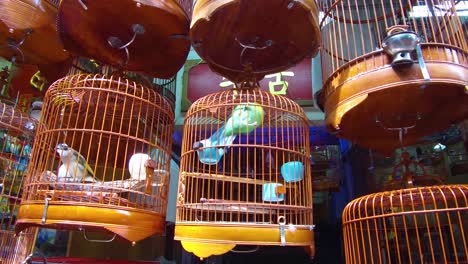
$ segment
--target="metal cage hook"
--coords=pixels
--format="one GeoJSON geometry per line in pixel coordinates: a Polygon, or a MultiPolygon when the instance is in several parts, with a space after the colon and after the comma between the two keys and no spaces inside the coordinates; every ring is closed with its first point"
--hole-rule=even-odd
{"type": "Polygon", "coordinates": [[[111,36],[107,39],[108,43],[111,47],[116,49],[121,50],[123,49],[125,52],[126,58],[123,64],[122,63],[123,66],[127,65],[130,59],[130,55],[128,49],[128,48],[135,40],[137,35],[141,35],[145,33],[145,29],[143,25],[139,24],[133,24],[131,27],[133,34],[132,38],[127,43],[123,44],[122,40],[119,38],[115,36],[111,36]]]}
{"type": "Polygon", "coordinates": [[[33,256],[37,255],[41,257],[43,261],[43,264],[47,264],[48,262],[47,263],[47,258],[42,253],[37,251],[38,252],[34,252],[27,256],[21,263],[22,264],[30,264],[34,263],[32,261],[33,256]]]}

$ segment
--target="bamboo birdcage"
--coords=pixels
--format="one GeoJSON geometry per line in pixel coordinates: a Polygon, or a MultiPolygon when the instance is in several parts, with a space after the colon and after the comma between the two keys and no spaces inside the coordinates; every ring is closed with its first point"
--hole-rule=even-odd
{"type": "Polygon", "coordinates": [[[29,161],[29,157],[33,141],[34,132],[38,123],[13,107],[4,103],[0,103],[0,190],[0,263],[9,264],[16,264],[25,259],[30,252],[32,248],[34,240],[34,233],[32,229],[25,230],[15,236],[14,227],[20,202],[22,197],[23,185],[29,161]]]}
{"type": "Polygon", "coordinates": [[[175,239],[181,240],[184,248],[202,258],[207,256],[223,254],[233,249],[236,245],[303,246],[313,254],[312,190],[308,122],[304,112],[298,104],[282,96],[275,96],[256,88],[228,90],[203,97],[192,104],[185,118],[181,158],[175,239]]]}
{"type": "Polygon", "coordinates": [[[322,44],[321,55],[324,86],[318,99],[326,114],[326,123],[328,128],[339,136],[350,140],[362,146],[389,153],[402,145],[413,145],[422,137],[441,130],[468,117],[468,51],[466,30],[457,14],[457,9],[464,5],[464,1],[423,0],[380,1],[376,0],[321,0],[319,5],[322,10],[322,44]]]}
{"type": "Polygon", "coordinates": [[[438,186],[413,188],[373,194],[358,198],[347,205],[343,213],[343,228],[346,263],[468,263],[468,185],[443,185],[438,186]]]}
{"type": "Polygon", "coordinates": [[[17,231],[29,226],[40,226],[52,228],[78,229],[84,231],[110,231],[130,241],[135,242],[164,230],[164,226],[169,178],[169,169],[174,116],[173,110],[161,96],[152,90],[123,78],[81,74],[68,76],[54,83],[48,90],[44,99],[41,120],[37,133],[36,144],[33,149],[24,196],[18,215],[17,231]],[[82,158],[77,158],[76,152],[81,154],[82,158]]]}

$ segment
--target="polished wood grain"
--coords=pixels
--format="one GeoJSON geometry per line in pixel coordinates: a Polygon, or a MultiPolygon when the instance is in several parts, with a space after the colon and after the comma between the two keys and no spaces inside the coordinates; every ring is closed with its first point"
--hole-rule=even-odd
{"type": "Polygon", "coordinates": [[[431,79],[430,81],[424,81],[418,64],[414,64],[407,68],[396,70],[390,66],[391,58],[381,51],[374,52],[362,57],[355,59],[342,67],[326,81],[319,100],[319,105],[323,105],[326,115],[326,123],[328,128],[339,136],[362,146],[388,153],[401,146],[416,144],[421,138],[446,128],[450,125],[462,121],[468,117],[468,63],[465,59],[467,52],[451,46],[434,44],[432,45],[423,45],[422,49],[431,79]],[[396,128],[408,127],[401,144],[399,138],[399,132],[396,128]]]}
{"type": "Polygon", "coordinates": [[[47,210],[47,217],[45,223],[41,223],[44,211],[44,204],[32,203],[23,204],[19,209],[18,218],[14,231],[19,232],[31,226],[38,226],[48,228],[72,230],[85,230],[88,232],[112,232],[126,239],[131,242],[137,242],[157,233],[163,232],[164,228],[165,219],[159,214],[137,209],[129,208],[123,209],[118,207],[114,208],[105,208],[97,206],[88,206],[87,204],[76,202],[71,203],[61,202],[51,202],[47,210]]]}
{"type": "Polygon", "coordinates": [[[210,64],[211,69],[233,81],[238,82],[246,78],[262,79],[265,74],[277,72],[288,69],[305,58],[316,54],[320,41],[320,33],[318,25],[318,12],[315,2],[310,0],[293,1],[249,0],[200,0],[195,3],[190,32],[192,44],[199,55],[210,64]],[[250,69],[251,76],[246,75],[245,71],[250,69]]]}
{"type": "Polygon", "coordinates": [[[157,0],[142,1],[128,0],[121,0],[117,2],[112,0],[88,1],[83,2],[87,9],[82,6],[78,0],[63,0],[60,5],[58,20],[59,33],[66,49],[75,54],[95,59],[102,63],[132,71],[142,72],[159,78],[168,78],[174,75],[184,63],[189,52],[190,44],[188,39],[189,21],[187,14],[177,2],[170,0],[165,1],[157,0]],[[109,37],[116,37],[120,39],[123,45],[131,40],[133,36],[132,25],[138,24],[144,27],[144,33],[136,36],[135,41],[128,46],[129,58],[127,64],[125,50],[111,47],[108,42],[109,37]]]}
{"type": "Polygon", "coordinates": [[[33,0],[0,0],[0,56],[10,61],[14,56],[17,62],[39,65],[40,64],[44,65],[62,62],[68,58],[69,54],[65,51],[56,31],[56,20],[57,10],[52,6],[44,2],[40,5],[35,5],[33,0]],[[28,31],[32,31],[25,39],[22,45],[18,45],[28,31]],[[11,44],[16,44],[18,48],[13,47],[11,44]]]}

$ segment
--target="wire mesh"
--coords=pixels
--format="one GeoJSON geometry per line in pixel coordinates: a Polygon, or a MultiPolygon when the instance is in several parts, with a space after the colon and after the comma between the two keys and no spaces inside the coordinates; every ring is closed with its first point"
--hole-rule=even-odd
{"type": "Polygon", "coordinates": [[[17,263],[25,258],[29,253],[32,247],[33,239],[33,230],[29,229],[15,235],[14,228],[19,207],[22,196],[23,184],[25,178],[37,122],[13,107],[4,103],[0,103],[0,263],[12,264],[17,263]]]}
{"type": "MultiPolygon", "coordinates": [[[[36,143],[32,151],[31,162],[23,201],[23,205],[44,205],[46,198],[49,205],[84,206],[88,208],[105,208],[121,212],[147,212],[165,218],[169,180],[169,167],[174,121],[174,113],[165,99],[153,90],[123,78],[84,74],[68,76],[55,82],[48,90],[44,99],[41,121],[38,128],[36,143]]],[[[88,214],[77,215],[75,221],[90,221],[88,214]]],[[[66,224],[68,215],[61,215],[62,219],[56,219],[58,224],[66,224]]],[[[99,226],[99,219],[104,220],[97,216],[87,224],[99,226]]],[[[53,218],[52,211],[46,217],[53,218]]],[[[137,222],[126,225],[138,226],[137,222]]],[[[21,219],[26,224],[29,219],[21,219]]],[[[122,217],[131,215],[127,213],[122,217]]]]}
{"type": "MultiPolygon", "coordinates": [[[[305,230],[311,232],[312,224],[312,190],[308,123],[304,112],[298,104],[282,96],[274,96],[257,88],[249,89],[230,90],[212,94],[198,100],[190,107],[185,118],[182,147],[177,208],[176,240],[197,240],[196,237],[185,236],[181,226],[192,225],[210,227],[228,227],[225,231],[215,232],[215,237],[206,237],[197,241],[211,242],[222,241],[226,243],[243,244],[278,245],[282,243],[279,234],[271,240],[262,238],[260,234],[254,231],[246,234],[241,231],[243,227],[261,227],[279,231],[281,224],[289,225],[291,230],[305,230]]],[[[299,241],[288,241],[288,231],[283,245],[309,245],[313,243],[311,234],[299,241]]]]}
{"type": "Polygon", "coordinates": [[[467,229],[468,213],[468,185],[446,185],[398,190],[373,194],[358,198],[347,205],[343,213],[343,226],[346,263],[468,263],[467,229]]]}
{"type": "Polygon", "coordinates": [[[381,52],[382,42],[387,35],[387,31],[393,26],[407,26],[409,30],[414,31],[422,39],[422,48],[437,50],[447,50],[448,54],[444,53],[424,59],[435,61],[446,60],[466,64],[468,57],[467,51],[468,49],[466,36],[455,7],[461,1],[427,0],[420,1],[412,0],[388,1],[373,0],[369,1],[355,0],[321,0],[320,5],[324,14],[321,21],[322,35],[322,43],[321,54],[323,79],[326,80],[342,67],[347,64],[356,65],[362,61],[364,56],[366,61],[362,71],[369,71],[383,64],[382,58],[374,55],[381,52]]]}

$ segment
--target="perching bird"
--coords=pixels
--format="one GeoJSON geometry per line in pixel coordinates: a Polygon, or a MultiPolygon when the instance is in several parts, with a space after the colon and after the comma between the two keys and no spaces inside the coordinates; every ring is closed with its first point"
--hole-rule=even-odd
{"type": "Polygon", "coordinates": [[[62,164],[59,168],[58,173],[58,181],[63,182],[97,182],[94,178],[94,172],[88,164],[85,158],[77,151],[65,144],[66,143],[61,143],[56,146],[56,150],[60,157],[62,164]]]}

